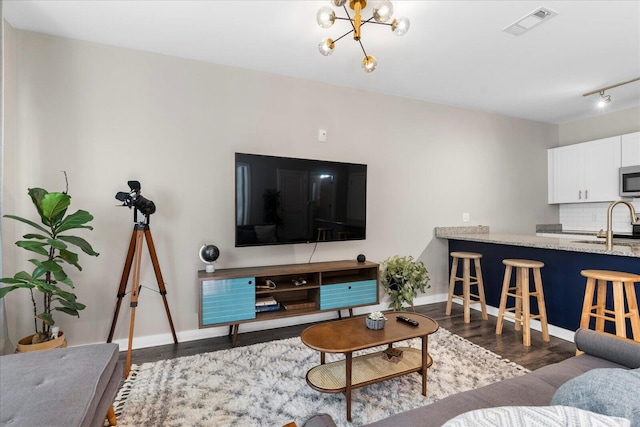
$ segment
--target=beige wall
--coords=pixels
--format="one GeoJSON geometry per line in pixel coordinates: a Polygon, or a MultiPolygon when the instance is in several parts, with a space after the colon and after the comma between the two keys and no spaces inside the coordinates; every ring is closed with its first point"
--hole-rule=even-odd
{"type": "Polygon", "coordinates": [[[559,146],[568,145],[598,139],[640,131],[640,107],[626,109],[585,119],[559,125],[559,146]]]}
{"type": "MultiPolygon", "coordinates": [[[[144,195],[154,201],[159,209],[151,218],[151,228],[168,292],[169,303],[180,339],[225,334],[226,327],[197,331],[198,305],[197,270],[203,268],[196,254],[202,243],[213,242],[222,250],[217,268],[307,262],[313,251],[313,244],[234,249],[234,155],[235,151],[366,163],[369,167],[367,241],[319,244],[312,261],[352,259],[360,253],[377,262],[393,254],[412,255],[425,261],[433,282],[427,296],[443,295],[447,285],[447,243],[433,238],[434,226],[485,224],[497,232],[534,233],[536,223],[557,222],[557,208],[547,205],[546,149],[557,145],[558,126],[301,80],[14,30],[11,37],[17,51],[14,80],[16,105],[6,144],[7,164],[3,203],[5,212],[31,215],[32,209],[26,193],[28,187],[41,186],[51,190],[64,189],[62,170],[68,171],[73,209],[84,208],[95,215],[95,232],[83,234],[101,255],[96,259],[82,256],[83,273],[72,272],[80,300],[88,306],[79,319],[57,316],[72,345],[105,341],[113,313],[119,281],[133,225],[131,210],[116,207],[115,192],[127,189],[126,180],[140,179],[144,195]],[[327,143],[316,141],[318,128],[327,129],[327,143]],[[470,223],[462,223],[462,212],[471,214],[470,223]]],[[[160,296],[143,288],[136,319],[136,342],[170,341],[160,296]]],[[[29,298],[23,293],[8,296],[9,329],[14,338],[30,333],[32,323],[28,316],[29,298]]],[[[27,267],[24,255],[12,245],[26,229],[4,220],[4,274],[27,267]]],[[[128,306],[124,303],[115,338],[128,337],[128,306]]],[[[156,288],[149,259],[144,253],[142,285],[156,288]]]]}

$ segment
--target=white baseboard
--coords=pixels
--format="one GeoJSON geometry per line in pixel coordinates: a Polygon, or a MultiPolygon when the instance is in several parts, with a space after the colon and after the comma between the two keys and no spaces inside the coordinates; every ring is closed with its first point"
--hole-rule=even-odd
{"type": "MultiPolygon", "coordinates": [[[[317,322],[326,320],[337,319],[338,315],[337,311],[333,311],[309,315],[263,321],[244,323],[240,324],[239,329],[239,333],[250,332],[277,328],[307,323],[317,322]]],[[[177,338],[180,343],[209,338],[225,336],[229,334],[229,325],[226,326],[214,327],[176,332],[177,338]]],[[[173,344],[173,338],[170,333],[137,337],[133,338],[132,349],[137,349],[169,344],[173,344]]],[[[121,351],[128,350],[128,338],[112,341],[119,345],[121,351]]]]}
{"type": "MultiPolygon", "coordinates": [[[[338,315],[337,311],[330,311],[322,313],[264,321],[244,323],[240,324],[239,333],[257,331],[328,320],[337,319],[338,315]]],[[[222,326],[200,329],[181,331],[176,333],[179,342],[185,342],[216,337],[225,336],[229,334],[229,326],[222,326]]],[[[173,344],[173,338],[171,333],[136,337],[133,338],[132,349],[137,349],[169,344],[173,344]]],[[[414,301],[414,305],[423,305],[438,302],[446,301],[448,295],[445,293],[434,295],[425,295],[417,297],[414,301]]],[[[387,310],[388,303],[384,302],[374,306],[359,307],[352,309],[356,315],[379,311],[387,310]]],[[[121,352],[128,349],[128,339],[112,340],[119,345],[121,352]]],[[[346,310],[341,311],[344,315],[346,310]]]]}
{"type": "MultiPolygon", "coordinates": [[[[338,318],[337,310],[322,313],[265,321],[244,323],[240,324],[239,333],[250,332],[329,320],[338,318]]],[[[229,326],[207,328],[176,332],[179,343],[229,335],[229,326]]],[[[132,349],[138,349],[174,343],[171,333],[162,334],[143,336],[133,338],[132,349]]],[[[448,293],[433,295],[425,295],[417,297],[414,301],[415,306],[447,301],[448,293]]],[[[574,332],[569,330],[549,325],[549,331],[550,335],[572,342],[574,332]]],[[[355,315],[363,314],[378,310],[382,311],[388,309],[386,301],[375,306],[358,307],[353,309],[355,315]]],[[[128,339],[121,339],[112,341],[118,344],[122,352],[128,349],[128,339]]],[[[487,305],[487,312],[495,317],[498,313],[498,308],[487,305]]],[[[541,332],[540,322],[536,320],[531,320],[531,328],[541,332]]],[[[453,301],[458,305],[462,302],[453,301]]],[[[478,307],[471,308],[479,311],[478,307]]],[[[504,319],[512,322],[512,319],[504,319]]]]}

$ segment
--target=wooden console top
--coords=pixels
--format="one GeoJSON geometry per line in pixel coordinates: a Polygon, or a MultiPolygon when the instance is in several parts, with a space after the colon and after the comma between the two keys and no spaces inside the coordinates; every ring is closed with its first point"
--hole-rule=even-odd
{"type": "Polygon", "coordinates": [[[368,268],[373,268],[378,266],[378,264],[368,261],[360,263],[355,260],[342,260],[340,261],[334,261],[294,264],[251,267],[244,267],[224,269],[219,269],[212,273],[206,273],[203,269],[198,272],[198,279],[210,279],[255,276],[269,276],[285,274],[290,275],[302,274],[312,272],[328,272],[340,270],[346,270],[368,268]]]}

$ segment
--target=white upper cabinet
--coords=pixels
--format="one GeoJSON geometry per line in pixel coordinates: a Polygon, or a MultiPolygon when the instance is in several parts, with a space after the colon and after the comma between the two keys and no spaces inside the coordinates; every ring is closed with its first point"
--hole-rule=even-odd
{"type": "Polygon", "coordinates": [[[576,203],[612,201],[619,198],[618,183],[618,170],[621,165],[621,137],[617,136],[598,140],[556,148],[548,150],[548,200],[549,204],[560,203],[576,203]]]}
{"type": "Polygon", "coordinates": [[[565,203],[577,201],[581,201],[582,195],[578,192],[582,190],[582,177],[580,161],[580,150],[578,145],[572,145],[548,150],[548,165],[549,181],[548,185],[549,203],[565,203]]]}
{"type": "Polygon", "coordinates": [[[630,133],[631,134],[622,135],[621,144],[621,167],[640,165],[640,132],[630,133]]]}

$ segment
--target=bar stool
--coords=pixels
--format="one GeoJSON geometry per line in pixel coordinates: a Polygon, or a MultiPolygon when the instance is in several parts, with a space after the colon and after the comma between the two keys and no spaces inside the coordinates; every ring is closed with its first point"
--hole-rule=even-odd
{"type": "Polygon", "coordinates": [[[595,331],[604,332],[605,321],[615,322],[615,335],[626,338],[626,318],[630,319],[633,340],[640,341],[640,319],[634,283],[640,281],[640,275],[631,273],[601,270],[582,270],[581,275],[587,278],[585,294],[580,324],[580,328],[589,328],[591,317],[595,318],[595,331]],[[613,291],[613,310],[606,309],[607,286],[610,281],[613,291]],[[597,300],[594,305],[594,293],[597,300]],[[625,295],[627,310],[625,312],[625,295]]]}
{"type": "Polygon", "coordinates": [[[333,239],[333,229],[328,227],[320,227],[316,230],[318,230],[317,237],[316,241],[326,241],[328,236],[331,239],[333,239]]]}
{"type": "Polygon", "coordinates": [[[338,235],[338,240],[347,240],[351,237],[353,236],[353,232],[347,231],[340,231],[336,234],[338,235]]]}
{"type": "Polygon", "coordinates": [[[446,308],[446,315],[451,315],[452,303],[454,298],[463,299],[464,319],[465,324],[470,322],[470,304],[481,303],[482,319],[488,320],[480,260],[483,254],[472,252],[451,252],[450,254],[453,259],[451,271],[448,300],[446,308]],[[463,270],[462,277],[457,277],[459,259],[463,259],[463,270]],[[455,294],[455,285],[458,281],[462,282],[462,294],[455,294]],[[474,260],[475,276],[471,276],[470,271],[471,260],[474,260]],[[471,286],[477,286],[477,293],[471,293],[471,286]]]}
{"type": "Polygon", "coordinates": [[[523,335],[523,346],[531,346],[530,319],[540,319],[543,341],[550,342],[541,276],[541,269],[545,264],[539,261],[520,259],[504,259],[505,271],[498,315],[496,329],[496,334],[501,335],[505,317],[515,320],[515,330],[519,331],[522,325],[523,335]],[[538,315],[531,315],[530,300],[532,296],[537,298],[538,315]],[[515,273],[516,279],[515,286],[511,286],[511,277],[513,267],[517,268],[515,273]],[[508,297],[514,297],[514,306],[509,308],[506,307],[508,297]],[[530,288],[530,270],[533,274],[534,292],[530,288]],[[513,312],[513,314],[504,312],[513,312]]]}

